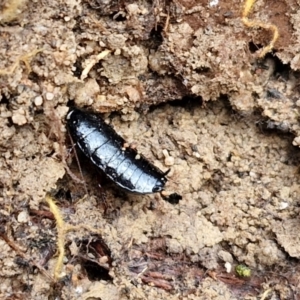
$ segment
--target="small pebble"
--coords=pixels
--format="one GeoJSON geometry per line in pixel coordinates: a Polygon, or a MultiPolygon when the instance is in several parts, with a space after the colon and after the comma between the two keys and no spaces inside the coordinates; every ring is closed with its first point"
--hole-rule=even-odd
{"type": "Polygon", "coordinates": [[[83,291],[83,287],[82,286],[78,286],[75,288],[75,292],[78,294],[82,294],[83,291]]]}
{"type": "Polygon", "coordinates": [[[41,106],[43,103],[43,98],[41,96],[37,96],[34,100],[34,104],[37,106],[41,106]]]}
{"type": "Polygon", "coordinates": [[[100,263],[103,264],[107,263],[108,261],[108,257],[106,256],[102,256],[99,260],[100,263]]]}
{"type": "Polygon", "coordinates": [[[13,111],[12,119],[13,123],[19,125],[19,126],[23,125],[27,123],[27,120],[24,114],[23,114],[19,111],[15,111],[14,113],[13,111]]]}
{"type": "Polygon", "coordinates": [[[300,138],[298,135],[293,141],[293,145],[295,146],[299,146],[300,144],[300,138]]]}
{"type": "Polygon", "coordinates": [[[106,47],[106,44],[102,41],[100,41],[99,44],[101,47],[106,47]]]}
{"type": "Polygon", "coordinates": [[[164,156],[165,156],[165,158],[169,156],[169,154],[167,150],[166,149],[162,149],[164,150],[162,151],[164,156]]]}
{"type": "Polygon", "coordinates": [[[232,264],[228,262],[227,261],[224,265],[225,268],[227,273],[230,273],[232,269],[232,264]]]}
{"type": "Polygon", "coordinates": [[[19,213],[17,217],[17,221],[20,223],[27,223],[29,220],[29,216],[27,212],[25,211],[23,211],[19,213]]]}
{"type": "Polygon", "coordinates": [[[165,161],[164,161],[166,166],[170,166],[174,165],[174,157],[170,156],[167,150],[165,149],[162,151],[164,156],[165,156],[165,161]]]}
{"type": "Polygon", "coordinates": [[[54,94],[49,92],[47,92],[46,95],[46,99],[50,101],[54,99],[54,94]]]}
{"type": "Polygon", "coordinates": [[[166,157],[165,160],[165,164],[166,166],[170,166],[174,165],[174,157],[170,156],[168,157],[166,157]]]}
{"type": "Polygon", "coordinates": [[[120,55],[121,54],[121,50],[119,48],[115,50],[114,55],[120,55]]]}
{"type": "Polygon", "coordinates": [[[201,157],[199,153],[197,152],[193,152],[193,156],[197,158],[200,158],[201,157]]]}
{"type": "Polygon", "coordinates": [[[286,202],[281,202],[279,206],[280,211],[281,210],[285,209],[290,205],[286,202]]]}

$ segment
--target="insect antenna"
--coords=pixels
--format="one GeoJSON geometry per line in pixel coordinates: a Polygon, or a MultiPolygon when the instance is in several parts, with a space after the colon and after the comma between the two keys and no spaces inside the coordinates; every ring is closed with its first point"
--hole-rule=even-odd
{"type": "MultiPolygon", "coordinates": [[[[50,129],[48,135],[49,139],[52,135],[57,141],[59,146],[57,150],[58,154],[60,157],[66,171],[71,178],[76,182],[81,184],[85,184],[85,181],[78,178],[69,168],[66,160],[67,156],[64,145],[65,138],[62,132],[61,128],[63,125],[60,117],[59,114],[51,104],[45,104],[44,108],[44,112],[45,114],[51,121],[50,129]]],[[[87,189],[85,185],[85,190],[87,193],[87,189]]],[[[69,134],[69,135],[71,139],[70,132],[69,134]]],[[[74,145],[74,143],[72,147],[73,149],[74,145]]]]}
{"type": "Polygon", "coordinates": [[[166,172],[163,173],[164,176],[168,175],[170,173],[171,169],[170,167],[166,172]]]}
{"type": "Polygon", "coordinates": [[[88,191],[87,189],[86,182],[85,182],[82,170],[80,163],[75,146],[77,145],[74,143],[69,131],[68,129],[68,133],[72,146],[71,151],[74,150],[74,153],[77,164],[82,180],[79,179],[69,168],[67,164],[66,163],[66,168],[67,172],[71,178],[75,181],[79,183],[82,183],[84,186],[85,191],[88,196],[88,191]]]}

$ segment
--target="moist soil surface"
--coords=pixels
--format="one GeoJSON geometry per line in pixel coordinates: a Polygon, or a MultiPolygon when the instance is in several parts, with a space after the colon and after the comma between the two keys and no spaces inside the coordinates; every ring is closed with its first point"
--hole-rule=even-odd
{"type": "Polygon", "coordinates": [[[244,1],[109,1],[86,0],[48,1],[4,0],[0,4],[0,292],[0,299],[217,299],[300,299],[300,223],[299,176],[300,150],[299,101],[300,53],[300,0],[270,0],[246,1],[250,9],[242,20],[244,1]],[[129,193],[116,186],[75,146],[66,128],[66,116],[71,106],[99,113],[127,142],[124,146],[134,148],[154,165],[164,172],[170,169],[164,192],[142,195],[129,193]],[[273,38],[275,27],[279,34],[269,52],[262,57],[261,53],[273,38]]]}

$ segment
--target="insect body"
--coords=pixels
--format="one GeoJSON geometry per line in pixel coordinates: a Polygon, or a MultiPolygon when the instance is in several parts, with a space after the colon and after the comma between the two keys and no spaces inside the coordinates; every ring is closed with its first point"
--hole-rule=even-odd
{"type": "Polygon", "coordinates": [[[128,147],[124,149],[125,140],[115,132],[113,128],[104,122],[98,114],[84,112],[78,109],[71,109],[67,116],[67,123],[71,136],[85,155],[112,180],[118,185],[128,191],[142,194],[153,193],[162,191],[167,180],[166,176],[168,172],[164,173],[149,162],[142,156],[138,155],[134,149],[128,147]]]}

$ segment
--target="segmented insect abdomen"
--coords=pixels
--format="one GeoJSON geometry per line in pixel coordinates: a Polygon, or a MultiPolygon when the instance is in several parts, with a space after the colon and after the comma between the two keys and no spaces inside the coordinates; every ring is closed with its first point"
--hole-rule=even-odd
{"type": "Polygon", "coordinates": [[[128,191],[144,194],[162,191],[167,180],[164,173],[149,162],[142,156],[138,155],[134,149],[128,147],[123,149],[125,143],[124,139],[117,134],[112,127],[106,124],[98,114],[87,113],[77,109],[72,109],[67,116],[67,122],[71,136],[85,155],[110,178],[117,184],[128,191]]]}

